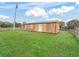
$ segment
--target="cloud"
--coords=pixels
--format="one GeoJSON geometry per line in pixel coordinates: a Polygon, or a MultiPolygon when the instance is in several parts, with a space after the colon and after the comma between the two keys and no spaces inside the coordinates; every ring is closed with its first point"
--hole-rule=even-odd
{"type": "Polygon", "coordinates": [[[49,19],[49,18],[45,20],[47,21],[62,21],[62,19],[58,18],[53,18],[49,19]]]}
{"type": "Polygon", "coordinates": [[[25,15],[31,17],[31,16],[35,16],[38,17],[39,16],[48,17],[48,16],[45,10],[42,8],[41,8],[36,7],[32,9],[25,12],[25,15]]]}
{"type": "Polygon", "coordinates": [[[17,24],[18,23],[21,23],[22,25],[23,21],[22,19],[16,19],[17,24]]]}
{"type": "Polygon", "coordinates": [[[49,11],[49,14],[52,15],[54,14],[58,15],[62,14],[61,15],[65,13],[67,13],[73,10],[74,10],[75,7],[74,6],[66,7],[68,6],[63,6],[59,8],[54,8],[49,11]]]}
{"type": "Polygon", "coordinates": [[[74,3],[77,5],[79,5],[79,2],[74,3]]]}
{"type": "Polygon", "coordinates": [[[10,17],[9,16],[1,15],[0,14],[0,19],[9,19],[10,17]]]}
{"type": "Polygon", "coordinates": [[[75,7],[76,5],[78,9],[79,7],[79,2],[75,2],[75,7]]]}
{"type": "Polygon", "coordinates": [[[4,15],[0,15],[0,21],[2,21],[5,22],[3,21],[13,22],[13,18],[9,16],[4,15]]]}

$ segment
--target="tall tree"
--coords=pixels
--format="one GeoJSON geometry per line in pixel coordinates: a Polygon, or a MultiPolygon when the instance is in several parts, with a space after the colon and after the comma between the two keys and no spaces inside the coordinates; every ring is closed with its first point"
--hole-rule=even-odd
{"type": "Polygon", "coordinates": [[[75,19],[72,20],[67,23],[68,28],[71,29],[79,28],[79,20],[75,19]]]}

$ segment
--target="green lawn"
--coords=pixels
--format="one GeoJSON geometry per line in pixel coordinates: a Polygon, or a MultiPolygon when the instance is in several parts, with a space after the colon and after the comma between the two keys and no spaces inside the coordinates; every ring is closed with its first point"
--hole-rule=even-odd
{"type": "Polygon", "coordinates": [[[79,56],[79,43],[76,39],[71,33],[67,32],[62,32],[58,34],[52,34],[44,33],[30,32],[16,31],[13,32],[9,31],[0,31],[0,56],[79,56]]]}

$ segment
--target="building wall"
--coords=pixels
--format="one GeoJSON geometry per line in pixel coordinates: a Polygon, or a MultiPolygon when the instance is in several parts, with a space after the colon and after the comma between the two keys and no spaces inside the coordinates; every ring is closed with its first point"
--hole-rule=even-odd
{"type": "Polygon", "coordinates": [[[60,30],[60,24],[58,23],[48,23],[44,24],[30,24],[24,25],[24,30],[29,30],[33,31],[42,32],[54,33],[58,33],[60,30]]]}
{"type": "Polygon", "coordinates": [[[56,23],[56,33],[60,32],[60,24],[58,23],[56,23]]]}
{"type": "Polygon", "coordinates": [[[55,26],[56,23],[52,23],[54,24],[51,24],[51,33],[56,33],[56,26],[55,28],[56,24],[55,26]]]}
{"type": "Polygon", "coordinates": [[[46,32],[46,24],[43,24],[43,32],[46,32]]]}

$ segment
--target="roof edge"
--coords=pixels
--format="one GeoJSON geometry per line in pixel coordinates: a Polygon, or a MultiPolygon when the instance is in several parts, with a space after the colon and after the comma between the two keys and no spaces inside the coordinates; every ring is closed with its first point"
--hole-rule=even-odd
{"type": "Polygon", "coordinates": [[[39,24],[50,23],[58,23],[60,21],[51,21],[53,22],[48,21],[46,22],[38,22],[26,23],[27,24],[39,24]]]}

